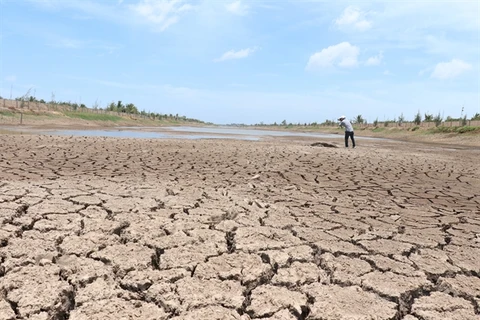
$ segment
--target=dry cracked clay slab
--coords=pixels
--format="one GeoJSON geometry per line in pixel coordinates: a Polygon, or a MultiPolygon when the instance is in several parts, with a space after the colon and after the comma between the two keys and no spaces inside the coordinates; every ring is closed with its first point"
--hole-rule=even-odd
{"type": "Polygon", "coordinates": [[[354,150],[313,146],[308,141],[274,139],[256,142],[223,140],[150,140],[22,135],[0,135],[0,319],[179,319],[374,320],[480,319],[480,170],[478,166],[478,151],[471,149],[452,150],[432,145],[428,150],[411,143],[365,142],[354,150]]]}

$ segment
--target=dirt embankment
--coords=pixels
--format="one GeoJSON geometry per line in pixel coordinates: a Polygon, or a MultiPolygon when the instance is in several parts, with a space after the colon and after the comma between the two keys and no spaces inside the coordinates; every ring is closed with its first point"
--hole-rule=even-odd
{"type": "Polygon", "coordinates": [[[238,319],[453,319],[479,319],[480,301],[480,173],[477,150],[456,150],[398,142],[365,141],[356,149],[314,147],[305,141],[150,140],[0,135],[2,150],[0,157],[0,319],[7,319],[238,319]]]}
{"type": "Polygon", "coordinates": [[[204,123],[190,119],[185,119],[181,117],[162,115],[161,119],[157,116],[153,117],[148,115],[107,112],[103,110],[81,109],[75,111],[71,110],[55,110],[15,109],[5,109],[0,106],[0,128],[3,126],[16,126],[20,127],[25,126],[44,129],[90,129],[124,127],[132,126],[139,127],[151,127],[174,126],[182,125],[185,126],[194,126],[205,125],[204,123]]]}

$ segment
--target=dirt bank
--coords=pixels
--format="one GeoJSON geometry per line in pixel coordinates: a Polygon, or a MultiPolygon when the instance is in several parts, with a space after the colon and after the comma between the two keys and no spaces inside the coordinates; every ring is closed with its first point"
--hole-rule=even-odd
{"type": "Polygon", "coordinates": [[[162,140],[0,135],[0,244],[0,319],[7,319],[270,319],[479,319],[480,296],[480,187],[479,150],[456,149],[399,142],[365,141],[356,149],[313,147],[314,140],[278,139],[256,142],[224,140],[162,140]]]}

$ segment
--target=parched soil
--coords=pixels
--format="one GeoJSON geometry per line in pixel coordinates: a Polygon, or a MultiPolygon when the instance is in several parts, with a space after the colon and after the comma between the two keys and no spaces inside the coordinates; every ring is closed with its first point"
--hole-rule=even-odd
{"type": "Polygon", "coordinates": [[[476,149],[458,149],[407,143],[372,141],[359,142],[357,149],[331,148],[306,140],[235,141],[229,140],[148,140],[20,135],[0,135],[0,319],[184,319],[312,319],[387,320],[480,319],[480,152],[476,149]]]}

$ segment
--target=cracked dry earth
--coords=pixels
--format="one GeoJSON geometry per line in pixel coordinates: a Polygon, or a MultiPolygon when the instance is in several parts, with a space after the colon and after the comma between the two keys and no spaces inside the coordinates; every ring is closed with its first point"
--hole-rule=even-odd
{"type": "Polygon", "coordinates": [[[313,147],[306,141],[137,140],[128,139],[1,135],[0,163],[0,319],[193,319],[268,319],[283,320],[306,319],[402,319],[407,320],[480,319],[480,191],[479,152],[474,150],[452,150],[405,143],[367,142],[355,149],[313,147]]]}

